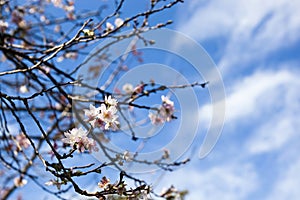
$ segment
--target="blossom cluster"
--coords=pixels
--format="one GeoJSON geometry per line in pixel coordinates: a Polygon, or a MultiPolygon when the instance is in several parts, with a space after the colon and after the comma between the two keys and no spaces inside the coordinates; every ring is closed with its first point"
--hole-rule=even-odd
{"type": "Polygon", "coordinates": [[[113,130],[117,130],[119,126],[118,117],[116,114],[117,112],[117,100],[112,98],[111,96],[106,96],[105,99],[105,103],[103,103],[97,108],[91,104],[90,105],[89,109],[85,109],[85,114],[88,118],[87,120],[91,125],[93,128],[97,127],[106,130],[112,129],[113,130]]]}
{"type": "Polygon", "coordinates": [[[27,184],[28,181],[22,177],[18,177],[14,178],[14,185],[17,187],[22,187],[27,184]]]}
{"type": "MultiPolygon", "coordinates": [[[[122,26],[124,22],[124,20],[120,18],[116,18],[114,22],[115,26],[118,28],[122,26]]],[[[106,22],[106,29],[107,31],[111,31],[115,29],[114,24],[113,26],[110,22],[106,22]]]]}
{"type": "Polygon", "coordinates": [[[173,115],[175,110],[174,107],[174,102],[169,99],[169,97],[163,95],[161,96],[162,104],[159,108],[159,110],[155,113],[150,112],[148,116],[149,116],[150,119],[152,124],[157,125],[158,125],[167,121],[167,122],[171,121],[174,117],[174,115],[173,115]]]}
{"type": "Polygon", "coordinates": [[[24,133],[20,133],[20,134],[16,136],[16,141],[18,150],[22,150],[18,148],[23,148],[27,149],[30,145],[31,144],[28,138],[26,137],[24,133]]]}
{"type": "MultiPolygon", "coordinates": [[[[97,109],[94,105],[90,105],[89,109],[84,110],[85,114],[88,118],[87,120],[93,128],[98,127],[104,130],[108,130],[110,129],[115,130],[119,128],[118,116],[116,115],[117,111],[117,100],[109,96],[105,96],[105,102],[101,104],[97,109]]],[[[82,128],[74,128],[64,133],[66,138],[61,139],[63,143],[69,144],[80,152],[84,152],[85,150],[94,151],[98,151],[96,144],[94,139],[88,137],[88,132],[82,128]]]]}
{"type": "Polygon", "coordinates": [[[2,20],[0,20],[0,32],[4,32],[8,27],[8,23],[2,20]]]}
{"type": "Polygon", "coordinates": [[[74,128],[71,130],[64,133],[64,134],[66,138],[63,138],[62,141],[67,144],[69,144],[74,148],[78,149],[79,152],[85,152],[83,151],[88,150],[91,152],[92,150],[97,151],[98,151],[98,148],[96,146],[95,140],[91,138],[88,138],[88,132],[84,130],[84,129],[80,127],[78,130],[78,128],[74,128]]]}

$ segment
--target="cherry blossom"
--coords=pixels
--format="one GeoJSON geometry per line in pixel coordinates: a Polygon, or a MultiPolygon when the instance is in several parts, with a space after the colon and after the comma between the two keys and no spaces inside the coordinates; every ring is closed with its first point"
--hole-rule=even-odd
{"type": "Polygon", "coordinates": [[[62,141],[67,144],[69,144],[73,147],[75,147],[77,148],[79,152],[85,152],[83,151],[88,150],[91,152],[92,150],[97,151],[99,150],[97,149],[95,141],[91,138],[89,138],[87,137],[88,133],[87,131],[80,127],[78,130],[78,128],[74,128],[71,130],[64,133],[64,134],[66,138],[63,138],[62,141]]]}
{"type": "Polygon", "coordinates": [[[137,94],[142,93],[144,89],[144,84],[141,84],[137,85],[134,89],[134,93],[137,94]]]}
{"type": "Polygon", "coordinates": [[[0,31],[3,32],[8,28],[8,23],[2,20],[0,20],[0,31]]]}
{"type": "Polygon", "coordinates": [[[90,105],[89,109],[84,109],[85,114],[88,118],[87,120],[91,125],[94,129],[96,127],[107,130],[109,129],[116,130],[120,127],[119,126],[118,117],[116,113],[117,113],[117,109],[116,107],[118,103],[116,99],[115,99],[110,96],[105,96],[104,104],[103,102],[100,106],[101,107],[96,108],[95,106],[91,105],[90,105]]]}
{"type": "Polygon", "coordinates": [[[174,102],[169,99],[170,98],[163,95],[161,96],[162,104],[159,108],[159,109],[156,114],[155,114],[151,112],[148,116],[151,121],[152,124],[157,125],[158,125],[165,122],[166,121],[168,122],[172,120],[174,116],[173,115],[175,110],[174,107],[174,102]]]}
{"type": "Polygon", "coordinates": [[[157,114],[155,114],[151,112],[150,112],[148,116],[150,119],[152,124],[157,125],[164,123],[164,119],[157,114]]]}
{"type": "Polygon", "coordinates": [[[107,124],[105,124],[105,128],[107,131],[110,127],[115,130],[118,127],[119,123],[117,120],[118,116],[116,115],[117,111],[117,108],[114,106],[106,107],[106,105],[105,104],[101,104],[99,118],[107,124]]]}
{"type": "Polygon", "coordinates": [[[104,176],[98,184],[98,185],[100,188],[104,188],[109,185],[110,181],[110,179],[109,179],[104,176]]]}
{"type": "Polygon", "coordinates": [[[97,108],[91,104],[90,103],[89,109],[84,109],[85,114],[88,118],[87,122],[88,121],[92,121],[96,119],[99,113],[99,108],[97,108]]]}
{"type": "Polygon", "coordinates": [[[14,180],[14,185],[17,187],[22,187],[27,184],[28,181],[22,177],[16,177],[14,180]]]}
{"type": "Polygon", "coordinates": [[[21,93],[25,93],[29,92],[29,91],[26,85],[21,85],[23,86],[20,86],[19,90],[21,93]]]}
{"type": "Polygon", "coordinates": [[[134,90],[133,85],[128,83],[127,83],[123,85],[122,90],[127,94],[132,94],[134,90]]]}
{"type": "Polygon", "coordinates": [[[105,96],[105,103],[111,106],[117,106],[117,102],[118,103],[116,99],[114,99],[110,96],[105,96]]]}
{"type": "Polygon", "coordinates": [[[169,99],[169,97],[163,95],[162,94],[161,99],[164,104],[168,104],[172,106],[174,106],[174,102],[169,99]]]}
{"type": "Polygon", "coordinates": [[[124,162],[129,162],[133,161],[134,157],[130,152],[126,150],[123,154],[118,153],[117,155],[116,153],[116,160],[120,166],[123,166],[124,162]]]}
{"type": "Polygon", "coordinates": [[[57,187],[58,190],[62,189],[61,188],[62,183],[59,182],[54,180],[49,180],[51,181],[45,182],[46,187],[47,186],[52,186],[52,185],[57,187]]]}
{"type": "Polygon", "coordinates": [[[62,7],[62,0],[51,0],[51,2],[52,2],[54,6],[58,7],[62,7]]]}
{"type": "Polygon", "coordinates": [[[162,106],[160,108],[159,112],[162,117],[167,121],[171,121],[174,111],[174,102],[170,100],[169,99],[169,98],[163,95],[161,96],[162,102],[162,106]]]}
{"type": "Polygon", "coordinates": [[[25,149],[29,147],[31,143],[30,142],[27,137],[26,137],[24,133],[22,133],[16,136],[16,140],[19,146],[25,148],[25,149]]]}
{"type": "Polygon", "coordinates": [[[132,161],[133,157],[130,152],[126,150],[123,154],[123,159],[128,162],[132,161]]]}
{"type": "Polygon", "coordinates": [[[119,27],[123,25],[124,21],[124,20],[120,18],[116,18],[114,22],[114,24],[117,26],[115,27],[119,27]]]}
{"type": "Polygon", "coordinates": [[[87,29],[83,29],[83,31],[81,32],[83,32],[85,36],[91,37],[95,36],[95,35],[94,31],[87,29]]]}
{"type": "Polygon", "coordinates": [[[106,29],[107,31],[111,31],[115,28],[114,27],[110,22],[107,22],[106,25],[106,29]]]}

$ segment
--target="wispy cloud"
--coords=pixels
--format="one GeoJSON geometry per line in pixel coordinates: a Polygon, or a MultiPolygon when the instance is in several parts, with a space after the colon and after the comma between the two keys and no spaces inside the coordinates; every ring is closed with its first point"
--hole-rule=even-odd
{"type": "Polygon", "coordinates": [[[300,195],[299,185],[300,185],[299,173],[300,167],[300,160],[293,161],[293,164],[289,165],[286,169],[281,172],[277,182],[276,182],[267,199],[270,200],[294,199],[299,199],[300,195]]]}
{"type": "Polygon", "coordinates": [[[181,189],[186,189],[190,192],[187,199],[197,200],[195,199],[206,199],[215,200],[222,199],[226,200],[239,199],[243,199],[253,192],[259,185],[259,179],[255,171],[255,170],[251,164],[241,164],[228,163],[226,164],[217,166],[204,170],[189,166],[188,169],[180,170],[173,172],[172,180],[167,176],[161,183],[161,185],[173,185],[181,189]],[[182,188],[183,184],[186,187],[182,188]]]}
{"type": "MultiPolygon", "coordinates": [[[[300,101],[299,58],[293,54],[296,43],[300,41],[299,35],[300,29],[300,17],[297,13],[300,6],[300,1],[295,0],[289,1],[282,0],[272,1],[247,0],[236,1],[232,0],[226,1],[216,0],[214,1],[190,1],[186,7],[187,14],[182,17],[177,29],[191,36],[200,42],[209,42],[221,39],[222,43],[215,44],[213,52],[218,51],[220,58],[216,61],[222,72],[226,87],[226,117],[225,126],[221,141],[213,151],[214,156],[202,161],[203,170],[197,171],[195,165],[189,169],[179,172],[169,181],[182,184],[182,177],[187,177],[186,183],[191,192],[189,199],[253,199],[253,195],[262,199],[298,199],[300,195],[298,190],[300,183],[296,178],[300,168],[299,158],[293,149],[299,148],[300,101]],[[287,60],[281,60],[276,56],[286,54],[287,50],[292,52],[287,60]],[[272,175],[273,180],[268,180],[267,173],[272,175]],[[267,157],[269,162],[264,162],[267,157]]],[[[204,105],[199,113],[202,122],[209,123],[211,114],[211,104],[204,105]]]]}
{"type": "Polygon", "coordinates": [[[300,31],[300,17],[297,13],[300,6],[300,2],[295,0],[291,1],[280,0],[276,1],[263,1],[255,0],[250,2],[245,0],[237,1],[232,0],[226,1],[217,0],[195,4],[196,6],[189,7],[189,13],[194,13],[182,19],[178,29],[191,36],[201,42],[211,39],[224,38],[224,43],[218,46],[217,50],[222,52],[222,56],[218,64],[222,69],[224,74],[238,72],[250,64],[264,59],[271,53],[293,44],[299,39],[298,34],[300,31]]]}
{"type": "MultiPolygon", "coordinates": [[[[258,120],[261,120],[260,117],[265,119],[264,113],[279,105],[285,109],[286,108],[295,106],[292,102],[297,100],[297,88],[299,87],[300,83],[295,73],[298,73],[286,69],[276,71],[266,70],[265,71],[259,70],[248,76],[232,81],[233,83],[227,88],[226,107],[226,124],[232,124],[237,123],[241,120],[258,117],[258,120]]],[[[206,121],[210,120],[211,110],[211,105],[209,104],[203,106],[200,112],[201,119],[206,121]]]]}

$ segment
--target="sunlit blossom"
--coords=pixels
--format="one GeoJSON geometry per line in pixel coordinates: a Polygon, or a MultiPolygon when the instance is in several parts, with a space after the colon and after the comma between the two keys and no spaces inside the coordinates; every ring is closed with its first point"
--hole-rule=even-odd
{"type": "Polygon", "coordinates": [[[116,99],[115,99],[110,96],[105,96],[105,103],[111,106],[117,106],[117,102],[118,103],[116,99]]]}
{"type": "Polygon", "coordinates": [[[21,93],[25,93],[29,92],[29,91],[26,85],[21,85],[19,89],[19,90],[21,93]]]}
{"type": "Polygon", "coordinates": [[[155,114],[151,112],[148,116],[151,121],[152,124],[157,125],[158,125],[165,122],[166,121],[168,122],[172,120],[174,116],[173,115],[175,110],[174,106],[174,102],[169,99],[170,98],[163,95],[161,97],[162,103],[160,107],[158,109],[157,113],[155,114]]]}
{"type": "Polygon", "coordinates": [[[117,111],[117,108],[115,106],[111,106],[107,108],[105,104],[101,104],[99,118],[107,124],[105,124],[105,128],[107,131],[110,127],[115,128],[120,123],[117,120],[118,116],[116,115],[117,111]]]}
{"type": "Polygon", "coordinates": [[[24,133],[22,133],[16,136],[16,141],[21,148],[25,148],[25,149],[29,147],[31,143],[30,142],[28,138],[26,137],[24,133]]]}
{"type": "Polygon", "coordinates": [[[107,22],[106,25],[106,30],[109,31],[113,30],[114,28],[114,26],[109,22],[107,22]]]}
{"type": "Polygon", "coordinates": [[[89,107],[89,109],[84,109],[84,112],[87,117],[88,117],[87,121],[91,121],[95,120],[99,113],[99,108],[96,108],[94,105],[90,104],[89,107]]]}
{"type": "Polygon", "coordinates": [[[84,109],[85,114],[88,118],[87,120],[91,125],[94,129],[95,127],[107,130],[111,129],[112,130],[117,130],[119,127],[119,125],[117,113],[117,107],[116,107],[118,103],[116,99],[115,99],[110,96],[105,96],[104,104],[103,102],[100,106],[101,107],[96,108],[95,106],[91,105],[90,105],[89,109],[84,109]]]}
{"type": "Polygon", "coordinates": [[[120,18],[116,18],[114,22],[114,24],[117,26],[115,27],[119,27],[123,25],[124,21],[124,20],[120,18]]]}
{"type": "Polygon", "coordinates": [[[150,112],[148,116],[152,124],[157,125],[164,123],[164,119],[157,114],[155,114],[151,112],[150,112]]]}
{"type": "Polygon", "coordinates": [[[57,187],[58,190],[62,189],[61,188],[62,183],[59,182],[54,180],[50,180],[47,182],[45,182],[45,185],[48,186],[52,186],[52,185],[57,187]]]}
{"type": "Polygon", "coordinates": [[[64,133],[64,134],[66,138],[63,138],[62,141],[67,144],[69,144],[73,147],[75,147],[77,148],[79,152],[84,152],[85,150],[94,151],[98,151],[98,149],[95,142],[92,138],[89,138],[87,137],[88,133],[87,131],[80,127],[78,130],[78,128],[74,128],[71,130],[64,133]]]}
{"type": "Polygon", "coordinates": [[[103,188],[104,188],[110,183],[110,179],[109,179],[104,176],[98,184],[98,187],[103,188]]]}
{"type": "Polygon", "coordinates": [[[0,30],[1,32],[7,29],[8,27],[8,23],[2,20],[0,20],[0,30]]]}
{"type": "Polygon", "coordinates": [[[133,85],[129,83],[127,83],[123,85],[122,90],[127,94],[132,94],[134,90],[133,85]]]}
{"type": "Polygon", "coordinates": [[[27,184],[28,181],[22,177],[16,177],[14,180],[14,185],[17,187],[22,187],[27,184]]]}

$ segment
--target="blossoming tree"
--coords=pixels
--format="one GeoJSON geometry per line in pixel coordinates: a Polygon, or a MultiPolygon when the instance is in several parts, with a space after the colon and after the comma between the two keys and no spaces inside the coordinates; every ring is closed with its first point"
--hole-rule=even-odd
{"type": "MultiPolygon", "coordinates": [[[[130,133],[129,143],[141,140],[133,127],[148,122],[155,126],[176,121],[177,107],[169,93],[170,88],[166,85],[157,85],[154,80],[142,80],[137,84],[127,83],[118,89],[109,86],[118,79],[118,75],[129,70],[125,64],[129,54],[142,63],[143,55],[135,47],[135,43],[131,44],[129,53],[115,61],[117,67],[107,73],[103,84],[91,84],[76,74],[85,66],[85,62],[91,58],[97,60],[85,71],[93,78],[97,77],[103,68],[103,63],[110,61],[110,45],[129,38],[136,38],[148,46],[156,42],[143,37],[144,32],[162,28],[170,24],[169,20],[151,23],[151,17],[162,14],[183,0],[155,0],[138,2],[146,9],[134,13],[126,9],[127,1],[117,0],[112,2],[98,1],[82,3],[69,0],[44,0],[16,1],[0,0],[0,49],[1,53],[0,90],[0,199],[9,199],[19,189],[28,184],[34,184],[42,191],[60,199],[80,198],[77,196],[99,199],[182,199],[185,193],[177,190],[173,186],[161,193],[153,189],[151,184],[121,166],[137,163],[157,167],[163,170],[170,171],[177,166],[187,163],[188,159],[168,163],[170,155],[167,149],[161,152],[161,157],[145,160],[138,158],[142,147],[132,150],[117,151],[108,145],[109,141],[120,136],[125,129],[130,133]],[[89,59],[84,59],[91,51],[91,47],[109,37],[114,40],[95,54],[89,55],[89,59]],[[146,116],[135,116],[137,120],[133,122],[128,119],[125,112],[131,113],[144,112],[146,116]],[[145,104],[142,100],[151,98],[155,95],[160,95],[155,106],[145,104]],[[74,92],[75,87],[89,90],[88,94],[84,92],[78,93],[74,92]],[[114,167],[115,171],[105,174],[105,168],[114,167]],[[99,152],[104,156],[96,159],[90,158],[99,152]],[[86,4],[86,8],[79,7],[86,4]],[[121,32],[127,30],[126,34],[121,32]]],[[[198,86],[204,87],[206,83],[195,83],[191,85],[171,86],[180,89],[198,86]]]]}

